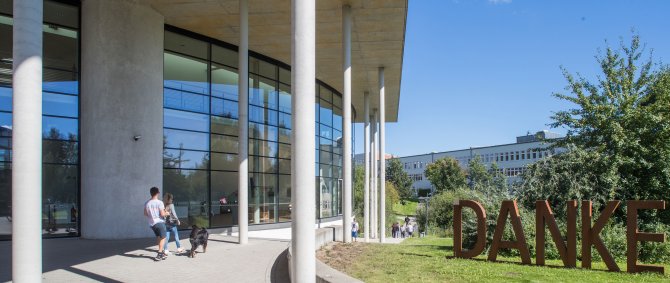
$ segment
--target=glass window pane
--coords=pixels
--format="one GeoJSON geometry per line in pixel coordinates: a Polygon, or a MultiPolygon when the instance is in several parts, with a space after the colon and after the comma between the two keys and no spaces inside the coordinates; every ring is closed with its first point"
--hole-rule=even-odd
{"type": "Polygon", "coordinates": [[[55,24],[62,26],[73,28],[79,28],[78,11],[79,10],[77,6],[70,5],[53,1],[44,1],[44,7],[43,5],[44,12],[43,14],[44,22],[55,24]]]}
{"type": "Polygon", "coordinates": [[[277,159],[273,158],[254,156],[249,156],[249,172],[274,173],[278,172],[277,171],[277,159]]]}
{"type": "Polygon", "coordinates": [[[74,118],[78,117],[78,97],[70,95],[64,95],[44,92],[43,95],[43,114],[70,117],[74,118]]]}
{"type": "Polygon", "coordinates": [[[284,84],[291,85],[291,71],[288,70],[283,68],[279,67],[279,81],[284,84]]]}
{"type": "Polygon", "coordinates": [[[69,118],[59,118],[55,117],[43,116],[42,120],[43,126],[43,138],[51,139],[72,140],[78,140],[78,120],[69,118]]]}
{"type": "Polygon", "coordinates": [[[274,81],[261,77],[253,75],[250,75],[249,103],[253,105],[261,106],[272,109],[277,109],[278,105],[278,96],[274,81]]]}
{"type": "Polygon", "coordinates": [[[277,157],[278,145],[276,142],[273,142],[253,139],[249,139],[249,154],[252,155],[271,157],[277,157]]]}
{"type": "Polygon", "coordinates": [[[3,163],[1,162],[10,162],[12,159],[11,154],[11,150],[12,146],[11,145],[12,139],[10,138],[4,137],[0,137],[0,167],[3,163]]]}
{"type": "Polygon", "coordinates": [[[279,110],[287,113],[291,113],[291,90],[290,86],[282,84],[279,84],[279,110]]]}
{"type": "MultiPolygon", "coordinates": [[[[78,143],[69,141],[43,140],[43,162],[51,163],[66,164],[72,164],[76,165],[78,162],[78,143]]],[[[0,151],[2,147],[0,144],[0,151]]]]}
{"type": "Polygon", "coordinates": [[[208,45],[206,42],[202,41],[183,35],[176,33],[165,31],[164,38],[164,45],[166,50],[169,50],[203,59],[208,59],[207,53],[208,45]]]}
{"type": "Polygon", "coordinates": [[[226,172],[212,171],[211,174],[211,197],[210,195],[212,211],[211,217],[212,227],[219,227],[235,225],[237,224],[238,214],[238,178],[236,172],[226,172]]]}
{"type": "Polygon", "coordinates": [[[177,149],[165,149],[163,155],[163,163],[165,168],[197,169],[206,170],[208,169],[209,156],[207,152],[201,151],[193,151],[177,149]]]}
{"type": "Polygon", "coordinates": [[[213,151],[212,156],[211,170],[238,171],[238,158],[237,154],[233,154],[215,153],[213,151]]]}
{"type": "Polygon", "coordinates": [[[277,67],[273,64],[267,62],[250,56],[249,60],[249,64],[250,72],[263,76],[270,79],[277,80],[277,67]]]}
{"type": "Polygon", "coordinates": [[[43,233],[50,233],[48,235],[76,233],[77,223],[77,217],[72,218],[71,211],[77,211],[78,189],[78,182],[79,178],[77,165],[58,165],[44,164],[42,168],[42,189],[43,219],[42,224],[44,228],[43,233]]]}
{"type": "Polygon", "coordinates": [[[165,87],[202,94],[209,94],[209,87],[207,81],[207,64],[205,61],[166,52],[164,54],[164,83],[165,87]]]}
{"type": "Polygon", "coordinates": [[[282,143],[291,143],[291,130],[289,129],[284,129],[280,128],[278,129],[279,133],[279,137],[278,141],[282,143]]]}
{"type": "Polygon", "coordinates": [[[332,153],[325,151],[321,150],[319,156],[320,154],[320,163],[323,164],[332,164],[332,153]]]}
{"type": "Polygon", "coordinates": [[[320,98],[330,103],[331,101],[332,103],[332,92],[323,86],[318,86],[320,87],[319,92],[320,98]]]}
{"type": "Polygon", "coordinates": [[[238,102],[216,98],[212,98],[212,115],[222,116],[227,118],[231,118],[238,119],[239,115],[238,114],[238,102]]]}
{"type": "Polygon", "coordinates": [[[342,110],[337,108],[333,108],[333,128],[342,131],[343,121],[342,110]]]}
{"type": "Polygon", "coordinates": [[[74,73],[78,72],[78,33],[75,29],[70,29],[53,25],[44,25],[43,40],[43,66],[47,68],[51,68],[70,71],[74,73]]]}
{"type": "Polygon", "coordinates": [[[208,186],[209,173],[205,170],[164,169],[163,173],[164,193],[170,193],[174,195],[175,212],[179,216],[181,223],[180,228],[190,228],[191,224],[200,227],[209,227],[208,186]]]}
{"type": "Polygon", "coordinates": [[[238,153],[238,138],[233,136],[227,136],[211,134],[211,150],[214,151],[230,153],[238,153]]]}
{"type": "Polygon", "coordinates": [[[328,151],[332,152],[333,150],[333,143],[331,140],[323,138],[322,138],[318,141],[320,141],[319,148],[322,151],[328,151]]]}
{"type": "Polygon", "coordinates": [[[238,130],[238,121],[234,119],[212,116],[211,119],[211,132],[214,133],[230,135],[237,136],[239,131],[238,130]]]}
{"type": "Polygon", "coordinates": [[[227,48],[215,45],[212,45],[212,60],[219,63],[232,67],[237,68],[239,59],[238,52],[227,48]]]}
{"type": "Polygon", "coordinates": [[[337,93],[333,93],[333,105],[338,108],[343,109],[342,95],[341,97],[341,95],[337,93]]]}
{"type": "Polygon", "coordinates": [[[164,129],[165,147],[171,148],[200,150],[205,151],[209,150],[208,143],[209,138],[207,133],[202,133],[185,131],[169,129],[164,129]]]}
{"type": "Polygon", "coordinates": [[[324,138],[330,139],[334,138],[332,136],[333,132],[332,128],[330,126],[326,126],[322,124],[321,123],[319,129],[320,127],[319,135],[324,138]]]}
{"type": "Polygon", "coordinates": [[[278,146],[279,151],[278,156],[281,158],[290,159],[291,157],[291,145],[287,144],[279,143],[278,146]]]}
{"type": "Polygon", "coordinates": [[[255,106],[249,106],[249,121],[275,126],[278,124],[278,120],[277,111],[255,106]]]}
{"type": "Polygon", "coordinates": [[[279,113],[279,119],[278,123],[279,127],[286,128],[291,128],[291,116],[292,115],[280,112],[279,113]]]}
{"type": "Polygon", "coordinates": [[[342,166],[342,156],[338,154],[334,154],[332,155],[333,157],[333,165],[340,166],[342,166]]]}
{"type": "Polygon", "coordinates": [[[278,131],[277,127],[266,125],[255,123],[249,123],[249,137],[251,138],[267,140],[273,141],[277,141],[278,135],[278,131]]]}
{"type": "Polygon", "coordinates": [[[164,109],[164,126],[170,128],[184,129],[197,131],[208,132],[209,130],[208,115],[175,110],[169,109],[164,109]]]}
{"type": "Polygon", "coordinates": [[[12,111],[12,88],[8,87],[4,87],[0,86],[0,110],[5,111],[12,111]]]}
{"type": "MultiPolygon", "coordinates": [[[[12,180],[11,163],[0,163],[0,217],[5,218],[11,216],[11,200],[12,180]]],[[[0,232],[0,238],[4,238],[6,236],[11,235],[10,229],[2,229],[0,232]]]]}
{"type": "Polygon", "coordinates": [[[209,109],[209,97],[207,96],[177,90],[165,87],[164,90],[164,107],[191,111],[203,113],[208,113],[209,109]]]}
{"type": "Polygon", "coordinates": [[[321,99],[320,104],[319,117],[319,121],[320,123],[325,125],[332,126],[332,106],[327,102],[321,99]]]}
{"type": "Polygon", "coordinates": [[[53,92],[69,94],[77,95],[79,93],[79,89],[78,78],[77,73],[66,71],[57,70],[45,68],[43,70],[43,80],[42,87],[43,91],[48,92],[53,92]]]}
{"type": "Polygon", "coordinates": [[[224,66],[216,64],[212,64],[212,70],[211,74],[212,78],[212,95],[217,97],[221,97],[232,100],[237,101],[238,99],[238,81],[239,77],[236,69],[231,68],[224,66]]]}
{"type": "Polygon", "coordinates": [[[278,160],[279,164],[279,173],[282,174],[291,174],[291,160],[281,159],[278,160]]]}

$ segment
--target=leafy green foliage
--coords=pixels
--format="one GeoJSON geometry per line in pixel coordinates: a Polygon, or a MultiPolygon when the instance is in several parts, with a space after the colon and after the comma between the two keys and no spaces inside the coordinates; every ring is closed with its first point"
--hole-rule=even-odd
{"type": "MultiPolygon", "coordinates": [[[[554,146],[570,148],[570,152],[537,163],[529,167],[518,193],[527,206],[533,199],[550,199],[557,205],[567,199],[591,199],[600,203],[610,199],[646,199],[669,200],[670,180],[670,103],[670,70],[666,67],[654,65],[650,54],[648,59],[644,60],[645,53],[638,36],[634,35],[628,46],[622,42],[617,50],[608,47],[604,53],[596,57],[602,73],[593,82],[578,74],[574,75],[563,69],[563,73],[568,83],[567,90],[569,94],[557,93],[553,96],[573,104],[571,109],[556,112],[551,127],[561,127],[568,130],[566,138],[557,142],[554,146]]],[[[651,223],[659,220],[659,211],[650,211],[640,215],[640,223],[651,223]]],[[[662,222],[670,225],[670,211],[660,212],[662,222]]],[[[615,216],[619,222],[624,222],[624,213],[620,212],[615,216]]]]}
{"type": "Polygon", "coordinates": [[[411,197],[411,193],[410,189],[413,182],[407,173],[403,170],[402,165],[399,159],[395,158],[394,159],[390,159],[386,165],[386,181],[393,183],[401,199],[407,199],[411,197]]]}
{"type": "Polygon", "coordinates": [[[466,175],[462,168],[459,166],[458,161],[450,157],[444,157],[446,158],[439,159],[432,163],[426,166],[425,173],[427,178],[435,188],[435,192],[452,191],[458,188],[466,186],[467,182],[466,175]]]}

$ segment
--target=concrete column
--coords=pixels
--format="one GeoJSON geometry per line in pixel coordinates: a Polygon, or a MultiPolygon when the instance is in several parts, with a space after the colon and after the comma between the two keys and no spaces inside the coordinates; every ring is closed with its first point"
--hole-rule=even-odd
{"type": "Polygon", "coordinates": [[[351,71],[351,25],[352,27],[351,6],[345,5],[342,12],[343,38],[343,69],[344,73],[343,102],[343,167],[343,213],[343,223],[344,227],[343,232],[343,237],[345,244],[352,241],[351,231],[352,219],[352,185],[351,134],[351,71]]]}
{"type": "Polygon", "coordinates": [[[364,241],[368,242],[370,238],[370,174],[371,165],[370,162],[370,116],[369,93],[365,92],[364,95],[364,160],[365,164],[364,191],[364,241]]]}
{"type": "Polygon", "coordinates": [[[42,167],[42,34],[43,5],[42,0],[25,0],[13,2],[13,115],[12,142],[13,146],[12,185],[12,277],[14,282],[40,282],[42,278],[42,167]]]}
{"type": "Polygon", "coordinates": [[[315,249],[315,217],[316,213],[315,198],[315,184],[314,180],[315,172],[314,166],[315,158],[315,129],[314,125],[315,107],[315,0],[292,0],[291,31],[292,100],[292,123],[293,127],[291,148],[292,154],[292,170],[291,179],[293,211],[292,216],[292,259],[293,263],[292,282],[314,282],[316,278],[315,272],[316,266],[315,249]]]}
{"type": "Polygon", "coordinates": [[[238,244],[248,244],[248,182],[249,178],[248,169],[248,86],[249,79],[248,64],[248,0],[239,0],[240,30],[240,37],[238,53],[238,111],[239,115],[238,126],[238,158],[239,162],[238,173],[238,217],[239,233],[238,244]]]}
{"type": "Polygon", "coordinates": [[[163,86],[164,24],[163,17],[149,6],[132,1],[82,0],[81,12],[81,91],[80,101],[81,163],[81,203],[82,237],[94,239],[120,239],[154,237],[142,212],[143,204],[150,198],[149,189],[155,185],[163,191],[163,86]]]}
{"type": "Polygon", "coordinates": [[[385,170],[386,166],[385,161],[385,97],[384,68],[380,66],[379,71],[379,135],[379,154],[380,162],[379,164],[380,168],[379,172],[380,178],[380,204],[379,211],[380,227],[379,231],[380,235],[380,242],[385,243],[385,231],[386,227],[385,218],[385,179],[386,181],[385,170]]]}
{"type": "Polygon", "coordinates": [[[377,169],[377,136],[377,127],[376,114],[377,110],[373,109],[371,120],[372,120],[371,129],[371,167],[372,172],[370,181],[371,185],[371,238],[377,239],[377,169]]]}

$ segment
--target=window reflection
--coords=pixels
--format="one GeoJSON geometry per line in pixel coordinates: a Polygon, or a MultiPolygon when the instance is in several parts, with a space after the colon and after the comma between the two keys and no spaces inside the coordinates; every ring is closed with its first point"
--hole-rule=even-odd
{"type": "MultiPolygon", "coordinates": [[[[214,227],[236,225],[238,209],[237,196],[238,144],[238,96],[237,51],[166,31],[164,65],[164,162],[164,183],[174,182],[183,187],[173,189],[182,191],[180,206],[188,222],[208,222],[214,227]]],[[[289,70],[267,61],[256,58],[252,53],[249,64],[249,138],[248,142],[249,158],[249,220],[251,224],[271,223],[291,220],[290,196],[291,150],[291,75],[289,70]]],[[[338,215],[340,192],[335,178],[341,177],[342,102],[339,95],[317,82],[315,96],[316,155],[315,174],[323,176],[327,188],[326,195],[317,194],[317,200],[324,200],[326,205],[323,212],[319,210],[318,215],[338,215]]],[[[317,179],[317,188],[322,184],[317,179]]]]}

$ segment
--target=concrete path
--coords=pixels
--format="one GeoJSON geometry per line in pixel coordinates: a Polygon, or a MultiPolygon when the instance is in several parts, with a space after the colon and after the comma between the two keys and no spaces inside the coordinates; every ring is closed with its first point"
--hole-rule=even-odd
{"type": "MultiPolygon", "coordinates": [[[[236,244],[237,238],[213,234],[209,240],[207,253],[198,253],[194,259],[183,255],[172,255],[162,262],[154,262],[152,258],[156,255],[156,246],[153,239],[121,240],[116,241],[96,240],[86,240],[74,238],[43,240],[43,278],[45,282],[149,282],[153,281],[174,282],[286,282],[288,279],[284,260],[280,256],[288,246],[288,241],[257,239],[250,239],[248,245],[242,246],[236,244]]],[[[11,281],[11,241],[0,242],[0,282],[11,281]]],[[[191,249],[187,234],[182,233],[182,245],[186,250],[191,249]]],[[[170,250],[177,250],[172,241],[169,246],[170,250]]]]}

